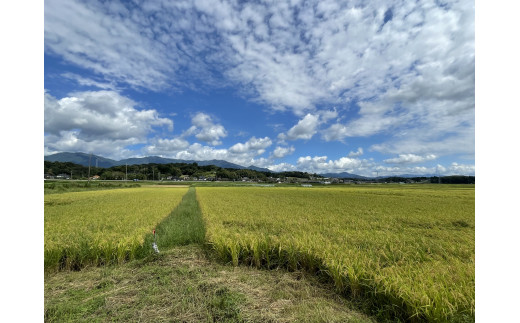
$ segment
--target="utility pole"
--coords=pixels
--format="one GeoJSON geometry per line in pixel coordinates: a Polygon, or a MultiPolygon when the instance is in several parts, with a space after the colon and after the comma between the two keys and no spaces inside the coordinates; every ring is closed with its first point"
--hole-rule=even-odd
{"type": "Polygon", "coordinates": [[[89,157],[89,162],[88,177],[88,182],[90,182],[90,170],[91,164],[92,152],[89,157]]]}
{"type": "Polygon", "coordinates": [[[127,163],[125,163],[125,181],[127,181],[127,163]]]}

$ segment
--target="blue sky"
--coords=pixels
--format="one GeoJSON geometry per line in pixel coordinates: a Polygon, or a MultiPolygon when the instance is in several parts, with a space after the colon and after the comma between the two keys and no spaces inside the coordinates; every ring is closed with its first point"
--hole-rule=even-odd
{"type": "Polygon", "coordinates": [[[367,176],[409,174],[475,175],[475,10],[473,1],[130,1],[76,1],[47,0],[44,6],[44,153],[49,154],[62,151],[88,152],[114,159],[155,155],[164,157],[200,160],[222,159],[245,166],[254,165],[275,171],[296,170],[312,172],[348,172],[367,176]]]}

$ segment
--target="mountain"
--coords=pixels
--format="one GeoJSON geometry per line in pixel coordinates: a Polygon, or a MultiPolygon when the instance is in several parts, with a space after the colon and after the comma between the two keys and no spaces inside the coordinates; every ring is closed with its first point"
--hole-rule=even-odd
{"type": "Polygon", "coordinates": [[[173,159],[165,158],[157,156],[149,156],[147,157],[133,158],[129,158],[117,161],[115,165],[131,165],[148,164],[153,163],[158,164],[179,163],[191,163],[192,161],[183,160],[177,159],[173,159]]]}
{"type": "Polygon", "coordinates": [[[223,168],[242,169],[243,169],[247,168],[233,163],[228,162],[224,160],[209,160],[207,161],[189,161],[190,163],[195,162],[200,166],[214,165],[215,166],[223,168]]]}
{"type": "Polygon", "coordinates": [[[328,173],[320,174],[320,175],[325,177],[340,178],[345,178],[362,179],[370,179],[367,177],[362,176],[354,174],[352,174],[347,172],[344,172],[340,173],[328,173]]]}
{"type": "Polygon", "coordinates": [[[272,172],[272,171],[266,168],[262,168],[254,166],[255,165],[251,165],[247,167],[247,169],[256,171],[261,172],[272,172]]]}
{"type": "Polygon", "coordinates": [[[70,162],[81,165],[85,166],[89,166],[89,160],[91,166],[96,166],[106,168],[119,165],[117,161],[99,156],[79,152],[77,153],[63,152],[50,155],[44,156],[44,160],[54,162],[56,161],[61,162],[70,162]]]}
{"type": "Polygon", "coordinates": [[[221,168],[244,169],[248,169],[260,171],[265,171],[269,172],[269,170],[265,168],[260,168],[252,165],[248,167],[242,166],[222,160],[214,160],[200,161],[164,158],[157,156],[152,156],[136,158],[129,158],[117,161],[99,156],[79,152],[75,153],[65,152],[44,156],[45,161],[71,162],[85,166],[89,166],[89,159],[90,161],[90,165],[99,167],[108,168],[113,166],[147,164],[153,163],[157,164],[180,163],[196,163],[200,166],[214,165],[221,168]]]}

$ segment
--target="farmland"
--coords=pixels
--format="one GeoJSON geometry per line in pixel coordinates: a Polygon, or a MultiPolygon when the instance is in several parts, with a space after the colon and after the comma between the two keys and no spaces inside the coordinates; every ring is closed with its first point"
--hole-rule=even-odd
{"type": "Polygon", "coordinates": [[[174,208],[179,204],[183,196],[187,192],[187,188],[124,188],[112,190],[75,192],[57,194],[46,194],[44,199],[45,205],[44,209],[45,213],[44,227],[45,237],[44,247],[45,253],[45,270],[76,269],[89,265],[96,265],[112,263],[119,263],[135,258],[143,243],[146,234],[150,234],[157,224],[171,213],[174,208]]]}
{"type": "MultiPolygon", "coordinates": [[[[68,269],[79,270],[74,279],[100,272],[91,267],[101,266],[115,273],[132,277],[138,272],[162,272],[166,263],[185,264],[191,260],[178,258],[186,252],[199,260],[189,265],[185,272],[172,269],[167,271],[175,282],[149,286],[155,293],[177,297],[185,293],[193,298],[196,290],[204,307],[190,306],[173,309],[168,302],[161,302],[160,313],[182,311],[176,318],[215,316],[215,303],[224,287],[232,296],[233,302],[228,309],[237,321],[243,321],[246,312],[257,321],[271,313],[258,314],[256,300],[246,301],[251,296],[235,289],[236,283],[223,282],[214,292],[207,293],[208,282],[197,281],[193,271],[211,273],[217,277],[226,271],[213,262],[255,269],[272,269],[273,278],[284,268],[299,278],[302,272],[316,278],[320,283],[353,302],[346,311],[352,311],[352,306],[363,308],[359,318],[367,314],[380,320],[423,321],[475,321],[475,185],[352,185],[309,187],[289,187],[220,186],[216,183],[189,188],[145,185],[141,187],[98,187],[103,190],[90,191],[90,187],[73,187],[45,192],[46,320],[80,319],[84,310],[90,313],[89,320],[103,320],[95,306],[86,310],[80,301],[60,292],[69,281],[68,269]],[[158,256],[151,253],[152,229],[158,229],[157,243],[161,252],[158,256]],[[66,192],[66,189],[85,189],[81,192],[66,192]]],[[[115,304],[98,294],[99,288],[78,289],[85,301],[93,297],[110,309],[115,304]]],[[[273,286],[262,286],[273,293],[273,303],[280,294],[287,298],[288,293],[273,286]]],[[[285,306],[275,320],[292,322],[285,313],[294,312],[285,306]]],[[[336,309],[329,320],[341,322],[342,312],[336,309]]],[[[320,315],[302,307],[301,318],[320,315]]],[[[245,282],[249,273],[237,279],[230,271],[229,280],[245,282]]],[[[150,298],[144,294],[139,307],[146,308],[150,298]]],[[[105,293],[120,293],[119,289],[109,284],[105,293]]],[[[138,319],[131,311],[135,304],[126,309],[124,315],[138,319]]],[[[125,278],[125,289],[135,289],[132,282],[125,278]]],[[[108,281],[121,279],[103,276],[108,281]]],[[[150,314],[150,319],[163,317],[150,314]]],[[[330,302],[330,308],[340,308],[330,302]]]]}
{"type": "Polygon", "coordinates": [[[286,267],[291,270],[303,269],[331,278],[338,292],[351,296],[371,299],[376,307],[392,316],[408,319],[449,321],[474,320],[475,270],[474,186],[410,185],[406,186],[366,186],[303,188],[221,188],[203,187],[197,188],[197,194],[206,223],[206,240],[218,256],[236,265],[241,263],[266,268],[286,267]]]}

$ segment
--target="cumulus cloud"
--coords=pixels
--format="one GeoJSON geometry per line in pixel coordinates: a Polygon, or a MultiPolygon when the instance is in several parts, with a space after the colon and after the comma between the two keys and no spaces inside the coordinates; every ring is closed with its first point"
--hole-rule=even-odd
{"type": "Polygon", "coordinates": [[[283,147],[277,146],[274,150],[272,154],[272,157],[277,158],[282,158],[291,154],[294,153],[295,149],[294,146],[287,147],[283,147]]]}
{"type": "Polygon", "coordinates": [[[400,154],[399,157],[384,160],[385,163],[390,164],[402,164],[415,163],[419,163],[427,161],[436,160],[437,156],[433,154],[429,154],[424,156],[420,156],[413,154],[400,154]]]}
{"type": "Polygon", "coordinates": [[[198,140],[205,142],[214,146],[222,144],[219,138],[223,138],[227,136],[227,132],[223,126],[219,124],[214,123],[211,117],[207,114],[199,112],[192,118],[192,126],[188,130],[183,133],[183,136],[190,136],[194,135],[198,140]]]}
{"type": "Polygon", "coordinates": [[[260,138],[252,137],[245,143],[238,143],[229,148],[229,151],[234,154],[249,154],[260,155],[264,153],[266,148],[270,146],[272,142],[269,137],[260,138]]]}
{"type": "Polygon", "coordinates": [[[302,139],[306,140],[311,139],[313,135],[317,132],[317,128],[320,123],[319,120],[319,115],[308,114],[302,119],[286,133],[279,134],[279,139],[284,140],[293,140],[302,139]]]}
{"type": "Polygon", "coordinates": [[[263,147],[270,145],[268,137],[259,139],[253,138],[246,143],[245,144],[239,143],[239,145],[248,146],[248,149],[237,149],[237,144],[228,149],[218,149],[214,147],[202,145],[199,143],[193,143],[186,149],[177,152],[169,156],[172,158],[192,160],[210,160],[215,159],[220,160],[224,160],[243,166],[254,165],[260,167],[264,167],[270,165],[271,161],[265,158],[255,158],[262,154],[265,150],[263,147]]]}
{"type": "Polygon", "coordinates": [[[351,151],[348,155],[348,157],[358,157],[362,155],[363,155],[364,151],[363,153],[363,149],[362,147],[358,147],[358,150],[354,152],[355,151],[351,151]]]}
{"type": "Polygon", "coordinates": [[[177,138],[169,139],[159,138],[154,140],[147,146],[143,150],[144,155],[170,156],[179,151],[181,151],[189,147],[189,142],[182,138],[177,138]]]}
{"type": "Polygon", "coordinates": [[[272,145],[272,140],[268,137],[261,138],[251,137],[247,142],[243,143],[238,143],[232,146],[228,150],[228,160],[238,164],[246,166],[253,165],[260,167],[263,167],[270,164],[270,160],[263,158],[257,158],[266,152],[266,149],[272,145]]]}
{"type": "Polygon", "coordinates": [[[281,164],[276,164],[268,166],[266,167],[270,170],[274,172],[293,171],[298,170],[295,165],[288,163],[279,163],[281,164]]]}
{"type": "Polygon", "coordinates": [[[348,131],[346,126],[339,123],[337,123],[332,125],[328,128],[322,131],[322,138],[327,141],[332,141],[341,140],[347,136],[348,131]]]}
{"type": "Polygon", "coordinates": [[[436,174],[440,174],[441,176],[458,175],[475,176],[475,166],[463,164],[453,163],[448,166],[437,165],[432,167],[418,166],[410,166],[407,164],[399,164],[392,166],[386,166],[380,165],[370,160],[346,157],[342,157],[335,160],[330,160],[325,156],[303,156],[298,158],[296,165],[289,163],[272,164],[266,167],[275,172],[288,171],[293,171],[295,170],[321,174],[326,173],[335,173],[346,172],[368,177],[383,176],[397,176],[405,174],[417,175],[418,176],[436,174]]]}
{"type": "Polygon", "coordinates": [[[45,144],[48,149],[54,151],[96,151],[111,156],[124,153],[127,146],[146,142],[146,137],[158,127],[167,127],[168,131],[173,131],[173,121],[167,118],[160,117],[157,111],[152,109],[138,109],[136,102],[121,95],[114,91],[90,91],[72,93],[68,96],[58,99],[48,93],[44,93],[44,118],[45,144]]]}
{"type": "Polygon", "coordinates": [[[327,123],[329,120],[334,119],[338,117],[338,112],[335,108],[332,110],[325,110],[319,111],[321,123],[327,123]]]}
{"type": "Polygon", "coordinates": [[[452,162],[448,167],[443,170],[442,174],[445,175],[459,175],[474,176],[475,174],[475,165],[459,164],[455,162],[452,162]]]}
{"type": "Polygon", "coordinates": [[[216,159],[227,160],[229,155],[227,149],[216,149],[213,147],[208,146],[204,146],[199,143],[193,143],[185,150],[179,152],[174,155],[174,157],[179,159],[196,160],[209,160],[216,159]]]}
{"type": "Polygon", "coordinates": [[[330,160],[325,156],[307,156],[298,158],[297,163],[297,168],[312,173],[341,172],[358,173],[362,173],[366,172],[369,168],[373,166],[373,162],[365,159],[352,158],[348,157],[342,157],[336,160],[330,160]]]}

